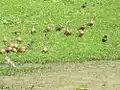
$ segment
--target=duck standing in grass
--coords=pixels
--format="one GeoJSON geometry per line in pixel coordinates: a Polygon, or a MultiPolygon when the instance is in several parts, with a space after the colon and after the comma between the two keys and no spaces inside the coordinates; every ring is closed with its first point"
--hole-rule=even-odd
{"type": "Polygon", "coordinates": [[[19,31],[13,31],[12,34],[16,35],[20,35],[22,33],[19,31]]]}
{"type": "Polygon", "coordinates": [[[28,48],[27,46],[21,46],[23,47],[18,47],[17,51],[20,52],[26,52],[28,48]]]}
{"type": "Polygon", "coordinates": [[[17,53],[17,49],[16,48],[12,48],[12,52],[13,52],[17,53]]]}
{"type": "Polygon", "coordinates": [[[82,37],[84,34],[85,27],[86,26],[82,25],[77,29],[79,30],[78,33],[78,37],[82,37]]]}
{"type": "Polygon", "coordinates": [[[88,26],[93,26],[94,24],[94,22],[93,17],[88,24],[88,26]]]}
{"type": "Polygon", "coordinates": [[[23,40],[20,36],[16,38],[16,41],[20,43],[24,42],[23,41],[23,40]]]}
{"type": "Polygon", "coordinates": [[[31,34],[36,33],[36,30],[34,26],[33,26],[31,31],[30,32],[31,34]]]}
{"type": "Polygon", "coordinates": [[[84,30],[85,28],[85,26],[84,25],[80,25],[79,29],[77,30],[84,30]]]}
{"type": "Polygon", "coordinates": [[[51,27],[48,25],[46,26],[44,31],[47,32],[51,31],[51,27]]]}
{"type": "Polygon", "coordinates": [[[5,48],[6,52],[8,53],[12,52],[12,47],[9,46],[5,48]]]}
{"type": "Polygon", "coordinates": [[[8,37],[5,37],[4,35],[3,40],[4,45],[7,45],[8,41],[9,41],[8,37]]]}
{"type": "Polygon", "coordinates": [[[59,25],[55,27],[56,32],[57,31],[61,31],[64,27],[65,26],[59,25]]]}
{"type": "Polygon", "coordinates": [[[67,28],[64,33],[64,35],[68,36],[72,34],[72,31],[71,31],[67,28]]]}
{"type": "Polygon", "coordinates": [[[44,30],[44,32],[43,30],[45,38],[49,39],[48,34],[51,30],[51,26],[49,25],[47,25],[44,30]]]}
{"type": "Polygon", "coordinates": [[[47,53],[48,51],[47,47],[45,45],[42,51],[42,52],[47,53]]]}
{"type": "Polygon", "coordinates": [[[104,35],[102,39],[102,42],[105,43],[106,42],[108,37],[106,36],[108,35],[104,35]]]}
{"type": "Polygon", "coordinates": [[[82,37],[84,34],[84,30],[82,29],[80,29],[78,35],[78,37],[82,37]]]}
{"type": "Polygon", "coordinates": [[[8,38],[4,36],[3,38],[3,42],[7,42],[8,40],[8,38]]]}
{"type": "Polygon", "coordinates": [[[42,52],[47,53],[48,51],[48,47],[47,49],[48,43],[49,42],[45,42],[44,44],[44,48],[43,48],[42,52]]]}
{"type": "Polygon", "coordinates": [[[82,8],[86,8],[87,5],[86,1],[82,6],[82,8]]]}
{"type": "Polygon", "coordinates": [[[17,50],[17,52],[25,52],[29,49],[30,49],[34,42],[35,41],[31,41],[29,45],[28,43],[27,46],[18,47],[17,50]]]}
{"type": "Polygon", "coordinates": [[[1,49],[0,50],[0,54],[5,54],[6,52],[7,51],[3,48],[1,49]]]}
{"type": "Polygon", "coordinates": [[[13,62],[13,60],[12,62],[8,56],[6,56],[5,59],[6,60],[8,65],[11,67],[16,67],[16,66],[13,62]]]}

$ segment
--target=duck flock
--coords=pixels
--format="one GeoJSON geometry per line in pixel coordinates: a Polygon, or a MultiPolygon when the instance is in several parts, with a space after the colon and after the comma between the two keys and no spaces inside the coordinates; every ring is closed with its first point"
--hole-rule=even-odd
{"type": "MultiPolygon", "coordinates": [[[[14,32],[10,32],[16,37],[13,39],[9,39],[8,37],[4,36],[2,41],[4,44],[6,46],[0,49],[0,54],[6,54],[11,52],[15,53],[19,53],[20,51],[20,53],[28,51],[32,46],[34,43],[34,41],[32,41],[28,44],[25,46],[19,46],[18,43],[21,44],[24,40],[20,37],[21,33],[21,31],[12,31],[14,32]],[[8,45],[5,44],[8,43],[8,45]]],[[[64,31],[64,35],[68,36],[72,35],[72,32],[69,28],[64,26],[65,25],[57,25],[55,28],[56,31],[64,31]]],[[[85,33],[86,26],[84,25],[80,25],[78,29],[77,37],[83,37],[85,33]]],[[[46,38],[48,34],[48,32],[52,31],[51,30],[51,26],[49,25],[47,25],[44,30],[45,36],[46,38]]],[[[47,41],[44,45],[44,47],[41,51],[41,52],[46,53],[48,52],[47,46],[48,42],[47,41]]],[[[91,19],[87,24],[87,26],[91,26],[91,28],[94,24],[94,20],[92,17],[91,19]]],[[[34,27],[36,26],[33,26],[30,31],[30,34],[33,34],[37,32],[36,28],[34,27]]],[[[107,41],[107,35],[104,35],[101,41],[104,43],[107,41]]],[[[82,6],[82,8],[86,8],[86,4],[85,2],[82,6]]],[[[9,64],[10,59],[9,61],[8,56],[6,59],[9,64]]]]}
{"type": "MultiPolygon", "coordinates": [[[[15,38],[10,40],[9,39],[8,37],[4,36],[2,41],[4,44],[5,46],[5,43],[10,43],[8,45],[0,49],[0,53],[3,54],[13,52],[15,53],[20,52],[25,52],[30,49],[33,43],[34,45],[34,41],[32,41],[28,44],[25,46],[19,47],[17,43],[21,43],[20,44],[24,41],[23,40],[20,36],[21,32],[19,31],[13,31],[12,34],[15,35],[15,38]]],[[[62,25],[57,25],[55,28],[56,31],[60,31],[63,30],[64,31],[64,35],[68,36],[72,35],[72,32],[69,28],[62,25]]],[[[83,36],[85,32],[84,33],[85,29],[85,25],[80,25],[79,29],[78,27],[78,31],[77,35],[78,37],[82,37],[83,36]]],[[[45,36],[46,37],[47,37],[47,33],[51,31],[51,26],[47,25],[44,30],[45,36]]],[[[48,51],[47,46],[46,48],[47,44],[46,42],[42,51],[43,52],[47,53],[48,51]]],[[[33,26],[30,32],[32,34],[36,33],[37,31],[35,27],[33,26]]],[[[92,18],[89,23],[86,25],[91,26],[95,25],[94,24],[94,22],[92,18]]]]}

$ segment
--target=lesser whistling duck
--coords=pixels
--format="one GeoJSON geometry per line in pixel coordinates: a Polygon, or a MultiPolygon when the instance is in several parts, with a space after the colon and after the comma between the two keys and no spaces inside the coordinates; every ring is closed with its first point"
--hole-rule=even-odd
{"type": "Polygon", "coordinates": [[[34,26],[33,25],[31,32],[31,34],[36,33],[36,30],[34,26]]]}
{"type": "Polygon", "coordinates": [[[16,48],[19,46],[15,43],[11,43],[10,42],[9,47],[16,48]]]}
{"type": "Polygon", "coordinates": [[[79,28],[80,31],[81,29],[84,30],[85,28],[84,24],[83,26],[82,24],[79,28]]]}
{"type": "Polygon", "coordinates": [[[55,27],[56,32],[57,31],[61,31],[64,27],[63,25],[59,25],[55,27]]]}
{"type": "Polygon", "coordinates": [[[49,42],[44,42],[44,47],[42,51],[42,52],[47,53],[48,51],[48,47],[47,49],[48,43],[49,42]]]}
{"type": "Polygon", "coordinates": [[[26,46],[18,47],[17,52],[25,52],[29,49],[31,45],[29,44],[26,46]]]}
{"type": "Polygon", "coordinates": [[[46,26],[44,31],[47,32],[49,32],[51,29],[52,28],[48,25],[46,26]]]}
{"type": "Polygon", "coordinates": [[[6,53],[6,51],[3,47],[1,50],[0,48],[0,54],[2,54],[6,53]]]}
{"type": "Polygon", "coordinates": [[[12,34],[16,35],[20,35],[22,33],[19,31],[13,31],[12,34]]]}
{"type": "Polygon", "coordinates": [[[9,47],[5,47],[7,48],[5,49],[7,53],[8,53],[12,51],[12,47],[8,46],[9,47]]]}
{"type": "Polygon", "coordinates": [[[4,36],[3,38],[3,42],[7,42],[8,40],[8,38],[4,36]]]}
{"type": "Polygon", "coordinates": [[[47,47],[45,45],[42,51],[42,52],[47,53],[48,51],[47,47]]]}
{"type": "Polygon", "coordinates": [[[80,29],[82,30],[79,30],[78,37],[82,37],[84,34],[84,30],[80,29]]]}
{"type": "Polygon", "coordinates": [[[17,37],[16,40],[17,41],[21,43],[22,41],[23,43],[23,39],[21,37],[17,37]]]}
{"type": "Polygon", "coordinates": [[[88,24],[88,26],[93,26],[94,24],[94,22],[93,17],[88,24]]]}
{"type": "Polygon", "coordinates": [[[72,32],[67,28],[64,33],[64,35],[68,36],[72,34],[72,32]]]}
{"type": "Polygon", "coordinates": [[[17,49],[16,48],[12,48],[12,52],[17,52],[17,49]]]}
{"type": "Polygon", "coordinates": [[[18,47],[17,51],[20,52],[26,52],[28,48],[27,46],[21,46],[23,47],[18,47]]]}

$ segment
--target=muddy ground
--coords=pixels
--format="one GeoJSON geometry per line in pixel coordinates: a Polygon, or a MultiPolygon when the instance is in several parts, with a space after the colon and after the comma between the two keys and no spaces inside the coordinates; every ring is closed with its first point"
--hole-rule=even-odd
{"type": "Polygon", "coordinates": [[[0,84],[1,86],[4,85],[3,89],[1,88],[0,90],[76,90],[74,89],[78,87],[81,88],[88,88],[88,90],[120,90],[120,60],[111,61],[111,60],[109,61],[88,61],[80,63],[79,62],[75,62],[57,63],[50,63],[42,65],[42,66],[46,68],[38,70],[37,72],[25,74],[19,74],[15,76],[0,76],[0,84]]]}

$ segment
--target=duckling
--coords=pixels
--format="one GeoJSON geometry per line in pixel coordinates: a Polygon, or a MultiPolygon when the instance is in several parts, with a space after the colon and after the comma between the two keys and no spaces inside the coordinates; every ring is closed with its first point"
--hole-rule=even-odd
{"type": "Polygon", "coordinates": [[[34,26],[33,25],[31,32],[31,34],[36,33],[36,30],[34,26]]]}
{"type": "Polygon", "coordinates": [[[7,37],[3,37],[3,42],[7,42],[8,40],[8,38],[7,37]]]}
{"type": "Polygon", "coordinates": [[[12,62],[14,61],[10,61],[12,60],[7,56],[6,55],[5,60],[6,60],[8,65],[11,67],[16,67],[16,65],[12,62]]]}
{"type": "Polygon", "coordinates": [[[55,27],[56,32],[57,31],[61,31],[64,27],[65,26],[59,25],[55,27]]]}
{"type": "Polygon", "coordinates": [[[79,32],[78,37],[82,37],[84,34],[84,30],[83,29],[79,30],[79,32]]]}
{"type": "Polygon", "coordinates": [[[22,42],[23,42],[22,38],[21,37],[17,37],[16,40],[17,41],[21,43],[22,42]]]}
{"type": "Polygon", "coordinates": [[[82,24],[79,28],[79,30],[84,30],[85,28],[84,24],[83,26],[82,24]]]}
{"type": "Polygon", "coordinates": [[[47,47],[45,45],[42,51],[42,52],[47,53],[48,51],[47,47]]]}
{"type": "Polygon", "coordinates": [[[0,54],[2,54],[6,53],[6,51],[3,47],[1,50],[0,48],[0,54]]]}
{"type": "Polygon", "coordinates": [[[72,32],[67,28],[65,32],[63,33],[67,36],[72,34],[72,32]]]}
{"type": "Polygon", "coordinates": [[[20,35],[22,33],[19,31],[13,31],[12,34],[16,35],[20,35]]]}
{"type": "Polygon", "coordinates": [[[82,8],[86,8],[87,5],[86,1],[82,6],[82,8]]]}
{"type": "Polygon", "coordinates": [[[106,36],[108,35],[104,35],[102,39],[102,42],[105,43],[106,42],[108,37],[106,36]]]}
{"type": "Polygon", "coordinates": [[[88,24],[88,26],[93,26],[94,24],[94,22],[93,17],[88,24]]]}

